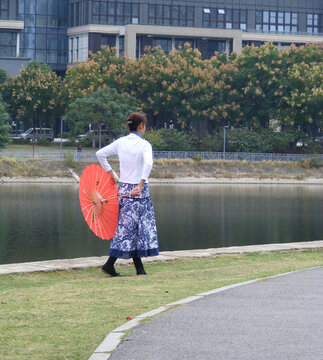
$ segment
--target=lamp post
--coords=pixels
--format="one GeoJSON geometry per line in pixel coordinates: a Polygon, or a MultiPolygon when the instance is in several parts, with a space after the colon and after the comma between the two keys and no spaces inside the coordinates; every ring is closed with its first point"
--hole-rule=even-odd
{"type": "Polygon", "coordinates": [[[223,130],[224,132],[223,139],[224,137],[223,144],[223,159],[225,159],[226,145],[226,130],[227,128],[228,130],[229,126],[224,126],[223,130]]]}
{"type": "Polygon", "coordinates": [[[62,139],[63,125],[63,120],[61,117],[61,136],[60,147],[60,151],[62,151],[62,139]]]}

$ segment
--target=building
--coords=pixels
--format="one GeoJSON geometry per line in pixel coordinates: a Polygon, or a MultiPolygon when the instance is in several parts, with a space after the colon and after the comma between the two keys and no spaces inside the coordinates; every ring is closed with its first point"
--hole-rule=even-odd
{"type": "Polygon", "coordinates": [[[144,0],[31,0],[0,0],[0,66],[12,73],[18,73],[21,66],[32,60],[47,63],[59,74],[64,74],[68,65],[81,61],[85,61],[89,53],[98,51],[102,45],[116,47],[119,55],[126,55],[133,58],[138,58],[143,54],[147,46],[161,46],[166,53],[188,42],[201,51],[203,58],[208,58],[216,52],[241,52],[244,46],[252,44],[260,46],[266,41],[272,41],[280,47],[288,46],[292,43],[299,44],[323,41],[323,2],[319,0],[203,0],[144,0]]]}
{"type": "Polygon", "coordinates": [[[15,74],[19,73],[21,66],[25,66],[29,61],[34,60],[48,64],[59,74],[64,74],[67,68],[68,54],[68,40],[67,36],[68,22],[68,0],[0,0],[0,67],[5,69],[11,74],[15,74]]]}
{"type": "Polygon", "coordinates": [[[267,41],[272,41],[280,47],[288,46],[292,43],[323,42],[323,2],[319,0],[286,0],[282,1],[274,0],[191,0],[167,1],[150,0],[140,1],[136,0],[114,1],[101,0],[97,1],[77,0],[69,0],[69,26],[68,30],[69,44],[69,63],[72,64],[78,60],[85,61],[89,51],[96,52],[103,45],[115,46],[120,54],[125,54],[130,57],[137,58],[144,52],[146,46],[161,46],[166,53],[188,42],[194,47],[201,51],[203,58],[208,58],[213,55],[215,51],[229,53],[233,51],[240,53],[244,46],[254,44],[258,47],[267,41]]]}

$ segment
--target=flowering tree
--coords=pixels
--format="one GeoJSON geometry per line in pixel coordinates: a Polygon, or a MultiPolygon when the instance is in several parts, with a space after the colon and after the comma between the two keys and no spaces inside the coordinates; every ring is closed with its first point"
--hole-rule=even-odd
{"type": "Polygon", "coordinates": [[[272,119],[279,120],[283,115],[279,108],[286,103],[285,98],[289,96],[290,88],[287,82],[289,70],[295,63],[316,64],[322,61],[322,47],[313,45],[299,48],[295,46],[281,51],[270,42],[262,47],[246,47],[241,55],[231,54],[229,58],[224,54],[217,54],[209,60],[202,60],[198,49],[193,49],[187,44],[181,49],[172,51],[167,57],[160,48],[150,49],[138,60],[116,57],[116,51],[104,48],[96,54],[92,54],[87,62],[69,70],[64,82],[71,100],[107,87],[115,88],[119,93],[127,93],[137,98],[140,108],[146,113],[155,127],[161,127],[170,120],[178,124],[177,128],[186,129],[194,128],[208,130],[218,129],[229,124],[235,127],[245,127],[268,128],[272,119]]]}
{"type": "Polygon", "coordinates": [[[315,64],[305,64],[304,62],[299,64],[295,64],[288,70],[288,74],[286,82],[288,87],[287,95],[283,97],[283,102],[279,111],[283,125],[299,127],[305,130],[310,130],[310,133],[315,136],[316,128],[323,126],[323,64],[322,62],[315,64]]]}
{"type": "Polygon", "coordinates": [[[44,121],[51,122],[60,116],[64,112],[65,100],[64,90],[61,85],[60,78],[51,69],[48,65],[35,62],[31,62],[23,69],[19,75],[2,84],[2,88],[5,101],[11,114],[21,120],[26,121],[31,120],[34,128],[38,126],[41,128],[44,121]]]}
{"type": "Polygon", "coordinates": [[[70,67],[67,72],[64,81],[64,85],[68,92],[68,96],[71,102],[77,98],[107,87],[112,88],[117,88],[123,73],[123,71],[127,64],[133,60],[123,57],[118,57],[115,49],[111,49],[107,47],[102,47],[100,51],[90,55],[89,59],[84,63],[79,62],[76,67],[70,67]]]}

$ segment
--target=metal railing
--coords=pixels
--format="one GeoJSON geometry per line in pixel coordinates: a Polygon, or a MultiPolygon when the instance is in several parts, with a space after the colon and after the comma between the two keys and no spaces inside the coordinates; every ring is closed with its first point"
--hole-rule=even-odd
{"type": "MultiPolygon", "coordinates": [[[[287,154],[265,153],[252,153],[208,152],[186,151],[154,151],[154,159],[159,159],[163,158],[168,159],[181,159],[200,158],[203,160],[212,160],[261,161],[297,161],[308,158],[317,158],[318,160],[323,161],[323,154],[287,154]]],[[[84,150],[80,153],[76,150],[43,150],[35,149],[34,152],[31,150],[16,150],[0,149],[0,158],[15,158],[19,160],[33,159],[33,158],[45,161],[63,161],[66,159],[71,158],[75,161],[97,162],[96,154],[96,150],[84,150]]]]}

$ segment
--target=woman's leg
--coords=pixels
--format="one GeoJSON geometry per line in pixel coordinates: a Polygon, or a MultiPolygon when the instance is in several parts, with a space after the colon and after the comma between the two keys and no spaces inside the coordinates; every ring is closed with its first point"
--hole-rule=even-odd
{"type": "Polygon", "coordinates": [[[143,266],[141,259],[142,258],[135,258],[134,256],[133,260],[137,273],[137,275],[146,275],[146,273],[143,266]]]}
{"type": "Polygon", "coordinates": [[[123,276],[119,273],[117,273],[114,267],[114,265],[117,259],[116,257],[110,256],[107,261],[102,267],[102,271],[112,276],[112,277],[119,276],[123,276]]]}

